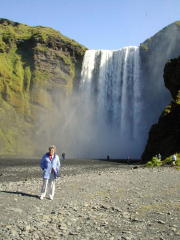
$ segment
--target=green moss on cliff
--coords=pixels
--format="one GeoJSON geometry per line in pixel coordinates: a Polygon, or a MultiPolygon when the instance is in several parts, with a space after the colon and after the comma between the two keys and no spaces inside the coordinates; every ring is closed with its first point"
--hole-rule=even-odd
{"type": "Polygon", "coordinates": [[[31,73],[30,66],[26,66],[24,69],[24,88],[28,93],[30,89],[30,85],[32,74],[31,73]]]}
{"type": "Polygon", "coordinates": [[[35,142],[31,137],[35,136],[40,123],[38,119],[41,114],[46,114],[51,112],[58,105],[57,98],[53,96],[53,93],[62,98],[72,92],[76,78],[79,74],[78,70],[76,66],[81,66],[84,53],[86,48],[75,41],[64,36],[60,33],[51,28],[42,26],[32,27],[5,19],[0,19],[0,111],[1,115],[0,142],[0,154],[19,153],[23,151],[33,154],[33,149],[36,149],[35,142]],[[28,145],[27,150],[25,145],[28,145]],[[24,146],[25,151],[21,146],[24,146]]]}
{"type": "Polygon", "coordinates": [[[180,21],[176,21],[176,23],[175,21],[176,25],[180,26],[180,21]]]}

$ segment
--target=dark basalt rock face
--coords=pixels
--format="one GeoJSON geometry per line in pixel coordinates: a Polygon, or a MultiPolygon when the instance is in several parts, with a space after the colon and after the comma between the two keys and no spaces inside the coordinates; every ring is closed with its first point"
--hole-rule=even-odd
{"type": "Polygon", "coordinates": [[[175,59],[170,60],[165,66],[164,71],[164,79],[165,85],[171,93],[173,99],[169,105],[165,108],[160,117],[158,123],[153,125],[151,129],[149,134],[149,138],[144,152],[142,156],[142,161],[145,163],[149,161],[152,157],[161,152],[162,157],[165,158],[175,153],[180,152],[180,57],[175,59]]]}
{"type": "Polygon", "coordinates": [[[162,111],[169,102],[171,98],[170,93],[164,84],[163,75],[164,67],[168,60],[171,59],[176,58],[180,56],[180,21],[177,21],[164,28],[153,36],[145,41],[140,45],[140,52],[141,62],[142,68],[141,67],[142,80],[143,78],[145,83],[143,86],[143,99],[149,104],[145,108],[145,112],[146,120],[151,125],[157,121],[162,111]]]}
{"type": "Polygon", "coordinates": [[[171,93],[173,100],[177,103],[179,103],[180,99],[180,65],[180,57],[176,59],[173,59],[166,64],[164,70],[164,79],[165,85],[169,90],[171,93]]]}

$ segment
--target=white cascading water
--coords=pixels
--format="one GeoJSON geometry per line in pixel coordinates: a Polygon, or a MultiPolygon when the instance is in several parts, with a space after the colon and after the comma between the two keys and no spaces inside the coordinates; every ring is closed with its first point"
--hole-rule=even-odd
{"type": "Polygon", "coordinates": [[[83,100],[83,109],[82,113],[86,115],[86,111],[91,111],[89,118],[85,120],[89,122],[90,130],[88,129],[87,134],[91,134],[90,139],[93,141],[89,141],[86,147],[89,150],[91,157],[104,157],[109,154],[112,158],[139,158],[142,151],[142,133],[142,111],[143,107],[141,94],[142,92],[142,86],[140,80],[140,65],[139,48],[129,46],[116,51],[106,50],[87,50],[84,57],[81,75],[81,80],[80,89],[83,100]]]}

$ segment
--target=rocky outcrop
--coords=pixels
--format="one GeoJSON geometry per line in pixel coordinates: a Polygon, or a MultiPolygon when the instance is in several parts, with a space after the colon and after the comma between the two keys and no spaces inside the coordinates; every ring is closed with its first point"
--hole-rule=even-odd
{"type": "Polygon", "coordinates": [[[175,59],[171,60],[165,65],[164,72],[164,79],[165,85],[170,91],[172,96],[172,100],[170,104],[165,108],[159,119],[158,123],[153,125],[150,131],[149,136],[148,142],[142,157],[143,162],[147,162],[154,156],[159,153],[161,153],[162,157],[165,158],[175,153],[180,152],[180,95],[180,57],[175,59]]]}
{"type": "Polygon", "coordinates": [[[173,100],[178,104],[180,104],[180,56],[179,58],[170,60],[165,66],[164,73],[164,79],[165,85],[169,90],[171,93],[173,100]]]}
{"type": "Polygon", "coordinates": [[[50,28],[38,26],[32,27],[5,19],[0,19],[0,115],[0,154],[26,154],[35,155],[40,148],[39,144],[44,138],[48,142],[47,136],[45,135],[46,129],[53,125],[56,112],[60,109],[59,107],[62,103],[62,99],[69,95],[78,83],[83,56],[86,48],[71,39],[64,36],[58,32],[50,28]]]}
{"type": "Polygon", "coordinates": [[[176,58],[180,56],[180,20],[169,25],[141,44],[140,45],[140,53],[142,65],[141,72],[143,78],[145,83],[142,87],[143,89],[143,97],[144,101],[148,103],[144,110],[144,114],[146,117],[146,123],[150,126],[157,121],[162,111],[165,107],[170,101],[171,97],[167,89],[164,84],[163,75],[164,67],[168,60],[171,59],[176,58]]]}

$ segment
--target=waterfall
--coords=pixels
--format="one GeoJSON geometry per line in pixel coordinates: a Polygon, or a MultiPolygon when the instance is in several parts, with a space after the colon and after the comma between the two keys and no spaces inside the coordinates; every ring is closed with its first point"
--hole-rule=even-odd
{"type": "Polygon", "coordinates": [[[142,125],[143,118],[142,111],[143,107],[142,94],[142,85],[140,77],[140,65],[139,48],[129,46],[116,51],[106,50],[87,50],[84,57],[81,75],[80,91],[82,96],[83,102],[82,114],[86,114],[86,111],[92,111],[88,115],[90,119],[86,119],[87,123],[89,121],[90,130],[87,131],[90,140],[87,147],[92,154],[94,151],[94,157],[102,157],[108,154],[115,158],[127,158],[128,155],[132,158],[139,158],[142,151],[143,140],[142,139],[143,134],[142,125]]]}

